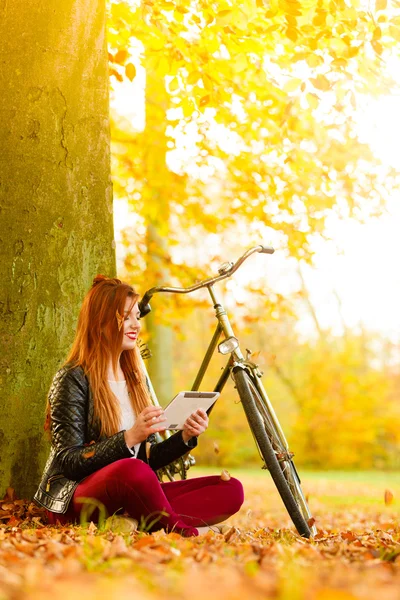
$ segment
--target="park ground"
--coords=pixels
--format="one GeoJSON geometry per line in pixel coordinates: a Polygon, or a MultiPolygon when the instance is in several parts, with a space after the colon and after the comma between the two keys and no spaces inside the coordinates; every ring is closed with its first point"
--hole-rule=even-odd
{"type": "MultiPolygon", "coordinates": [[[[128,599],[135,598],[146,600],[173,598],[185,600],[237,600],[271,598],[283,600],[348,600],[357,599],[400,600],[400,527],[399,523],[400,473],[370,472],[302,472],[302,480],[319,532],[315,539],[310,541],[300,538],[293,529],[267,472],[259,470],[232,470],[231,474],[242,479],[246,493],[246,500],[240,512],[231,521],[231,526],[224,535],[211,533],[196,538],[184,539],[174,533],[128,533],[99,529],[92,524],[81,527],[50,528],[42,524],[40,513],[32,504],[16,499],[10,489],[0,508],[0,600],[44,600],[56,598],[60,600],[128,599]]],[[[191,470],[191,476],[210,474],[217,471],[196,467],[191,470]]]]}

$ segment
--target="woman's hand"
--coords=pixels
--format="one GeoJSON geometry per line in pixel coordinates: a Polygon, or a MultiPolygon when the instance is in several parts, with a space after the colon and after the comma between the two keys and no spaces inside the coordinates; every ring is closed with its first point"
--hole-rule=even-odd
{"type": "Polygon", "coordinates": [[[166,421],[164,417],[164,412],[161,407],[153,406],[148,406],[139,414],[132,428],[128,430],[126,430],[124,435],[127,446],[131,447],[146,440],[148,436],[152,434],[152,433],[165,431],[165,427],[160,424],[166,421]]]}
{"type": "Polygon", "coordinates": [[[194,413],[186,420],[184,424],[182,434],[182,438],[186,444],[190,438],[197,436],[196,437],[203,433],[207,429],[208,425],[208,415],[203,409],[199,409],[194,413]]]}

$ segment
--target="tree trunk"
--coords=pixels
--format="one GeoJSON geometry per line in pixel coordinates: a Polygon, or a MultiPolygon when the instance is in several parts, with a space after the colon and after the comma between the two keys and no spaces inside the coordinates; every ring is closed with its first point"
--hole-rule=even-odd
{"type": "Polygon", "coordinates": [[[115,270],[109,154],[108,84],[104,0],[15,0],[11,3],[0,0],[0,148],[1,280],[3,284],[0,298],[1,322],[0,370],[2,391],[0,401],[0,495],[9,484],[23,497],[30,496],[37,487],[48,445],[43,439],[43,423],[46,394],[55,370],[64,359],[73,338],[79,306],[96,273],[114,274],[115,270]]]}

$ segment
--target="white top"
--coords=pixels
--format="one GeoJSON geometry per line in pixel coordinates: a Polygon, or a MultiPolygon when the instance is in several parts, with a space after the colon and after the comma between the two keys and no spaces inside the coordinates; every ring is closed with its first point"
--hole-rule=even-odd
{"type": "MultiPolygon", "coordinates": [[[[125,380],[117,381],[108,380],[109,385],[111,390],[120,402],[121,411],[120,430],[127,430],[131,428],[135,422],[135,416],[130,400],[127,385],[125,380]]],[[[133,447],[136,458],[140,446],[140,442],[133,447]]]]}

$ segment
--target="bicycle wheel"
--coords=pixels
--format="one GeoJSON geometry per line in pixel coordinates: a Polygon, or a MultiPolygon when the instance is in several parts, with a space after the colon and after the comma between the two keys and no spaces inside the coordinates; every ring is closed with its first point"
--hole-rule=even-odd
{"type": "Polygon", "coordinates": [[[291,491],[298,505],[303,516],[310,528],[312,537],[317,534],[317,529],[313,523],[313,519],[301,487],[301,481],[294,463],[292,459],[293,454],[288,451],[287,444],[283,442],[278,434],[268,409],[264,402],[256,385],[251,376],[248,376],[247,380],[258,409],[263,419],[265,428],[269,439],[291,491]]]}
{"type": "MultiPolygon", "coordinates": [[[[233,374],[239,395],[251,430],[254,436],[262,457],[269,471],[287,510],[297,530],[301,536],[309,538],[311,535],[310,527],[307,522],[310,515],[303,515],[303,502],[300,502],[295,489],[292,488],[288,481],[287,477],[288,473],[285,473],[277,456],[278,452],[272,447],[279,444],[279,439],[270,430],[267,434],[267,429],[265,423],[265,416],[261,414],[260,407],[263,403],[249,375],[241,368],[235,368],[233,374]],[[273,434],[274,440],[272,444],[270,438],[273,434]]],[[[296,472],[296,478],[299,479],[292,460],[286,460],[285,463],[291,463],[291,467],[288,470],[292,476],[292,471],[296,472]]],[[[305,500],[300,488],[301,495],[307,507],[305,500]]],[[[273,429],[271,421],[270,423],[271,429],[273,429]]]]}
{"type": "Polygon", "coordinates": [[[187,473],[188,467],[184,458],[181,457],[169,465],[157,471],[157,475],[160,482],[167,481],[175,481],[175,475],[178,475],[179,479],[183,480],[187,479],[187,473]]]}

